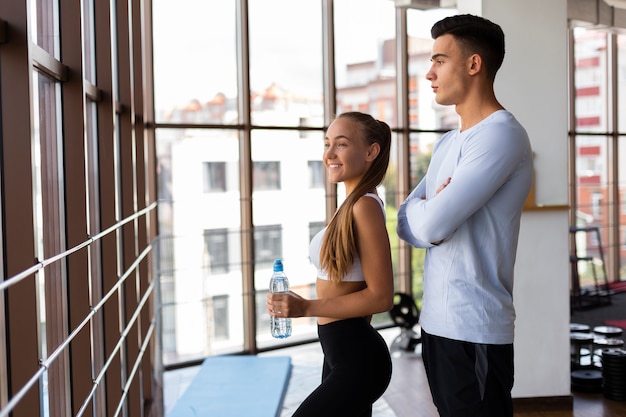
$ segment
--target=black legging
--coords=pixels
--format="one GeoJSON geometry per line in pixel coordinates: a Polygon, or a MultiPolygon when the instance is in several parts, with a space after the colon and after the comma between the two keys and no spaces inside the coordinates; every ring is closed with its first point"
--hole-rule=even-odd
{"type": "Polygon", "coordinates": [[[321,384],[307,397],[293,415],[293,417],[372,417],[372,404],[384,393],[390,382],[392,368],[390,355],[385,339],[363,318],[354,318],[334,322],[324,325],[318,325],[318,333],[324,356],[324,361],[321,384]]]}

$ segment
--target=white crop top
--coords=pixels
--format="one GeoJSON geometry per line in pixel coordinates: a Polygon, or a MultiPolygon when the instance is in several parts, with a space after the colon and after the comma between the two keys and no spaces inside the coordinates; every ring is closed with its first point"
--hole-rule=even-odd
{"type": "MultiPolygon", "coordinates": [[[[328,276],[327,272],[321,269],[320,262],[320,252],[324,234],[325,234],[326,228],[324,228],[314,236],[310,243],[309,250],[309,256],[312,263],[317,268],[317,277],[324,280],[328,280],[328,276]]],[[[350,272],[343,277],[342,281],[351,281],[356,282],[365,280],[364,277],[360,260],[358,254],[355,254],[354,262],[350,272]]],[[[372,193],[368,193],[363,195],[371,197],[378,201],[385,215],[383,200],[377,195],[372,193]]]]}

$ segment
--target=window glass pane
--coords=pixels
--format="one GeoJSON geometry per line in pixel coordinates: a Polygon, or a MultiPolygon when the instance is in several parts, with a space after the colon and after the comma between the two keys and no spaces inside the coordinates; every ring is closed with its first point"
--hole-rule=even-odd
{"type": "MultiPolygon", "coordinates": [[[[422,180],[425,175],[429,165],[434,145],[440,138],[442,134],[429,133],[411,134],[410,147],[410,172],[411,190],[422,180]]],[[[421,297],[423,293],[423,285],[422,285],[424,265],[425,249],[417,248],[412,248],[412,252],[411,271],[413,272],[412,291],[417,303],[421,308],[421,297]]],[[[446,128],[452,128],[451,125],[446,128]]]]}
{"type": "MultiPolygon", "coordinates": [[[[376,190],[383,200],[385,206],[386,220],[386,224],[388,232],[392,257],[392,263],[394,274],[394,283],[398,285],[398,262],[400,242],[396,232],[397,222],[397,211],[396,198],[398,194],[397,179],[397,136],[392,132],[392,141],[390,153],[390,161],[387,172],[382,184],[376,190]]],[[[388,312],[375,314],[372,318],[372,324],[375,326],[382,326],[391,324],[391,318],[388,312]]],[[[337,185],[337,202],[340,206],[345,199],[345,188],[342,182],[337,185]]],[[[421,270],[413,273],[414,279],[418,279],[421,284],[421,270]]]]}
{"type": "Polygon", "coordinates": [[[575,94],[576,130],[580,132],[606,132],[609,127],[608,99],[607,56],[607,33],[599,30],[576,28],[574,32],[575,40],[574,60],[575,70],[574,82],[575,94]]]}
{"type": "Polygon", "coordinates": [[[226,162],[212,162],[203,162],[203,190],[205,193],[210,192],[226,192],[226,162]]]}
{"type": "Polygon", "coordinates": [[[429,70],[431,65],[430,59],[432,51],[433,40],[430,33],[431,26],[444,17],[453,15],[458,12],[454,9],[435,9],[423,10],[409,9],[407,13],[407,28],[409,40],[408,49],[409,114],[410,126],[414,128],[436,130],[449,130],[458,127],[458,117],[453,106],[443,106],[436,103],[434,94],[431,88],[431,82],[426,79],[426,74],[429,70]]]}
{"type": "Polygon", "coordinates": [[[94,12],[94,0],[83,0],[83,29],[84,37],[83,41],[84,49],[84,61],[85,69],[84,67],[85,78],[92,83],[95,84],[96,80],[95,67],[95,35],[94,12]]]}
{"type": "Polygon", "coordinates": [[[253,164],[253,186],[255,191],[268,190],[280,190],[281,186],[281,163],[278,161],[255,161],[253,164]]]}
{"type": "MultiPolygon", "coordinates": [[[[86,103],[85,132],[86,154],[85,160],[86,166],[87,202],[88,211],[87,220],[87,232],[88,236],[94,236],[102,230],[100,218],[100,190],[99,186],[100,174],[98,151],[98,134],[97,103],[87,98],[86,103]]],[[[90,245],[88,253],[89,259],[89,271],[91,284],[89,288],[91,300],[95,304],[96,300],[101,300],[103,295],[102,280],[102,252],[101,240],[97,239],[90,245]]],[[[97,376],[98,370],[104,368],[104,338],[103,331],[104,327],[103,312],[101,311],[94,315],[90,328],[93,350],[92,354],[94,365],[92,371],[94,380],[97,376]]],[[[100,389],[95,394],[95,403],[105,404],[104,390],[100,389]]]]}
{"type": "MultiPolygon", "coordinates": [[[[41,173],[42,167],[41,130],[41,126],[45,125],[45,121],[41,120],[41,109],[37,106],[33,106],[33,125],[35,136],[33,143],[33,179],[35,238],[36,252],[39,256],[44,257],[43,225],[43,190],[41,173]]],[[[47,345],[45,338],[47,321],[46,314],[45,279],[45,269],[38,273],[36,278],[37,286],[38,314],[39,320],[38,327],[40,357],[45,358],[48,356],[47,345]]],[[[39,77],[37,73],[33,73],[33,103],[39,103],[39,77]]],[[[49,397],[48,389],[49,385],[48,380],[48,372],[46,371],[42,376],[39,383],[45,398],[49,397]]],[[[49,413],[49,405],[48,401],[44,401],[41,406],[46,414],[49,413]]]]}
{"type": "MultiPolygon", "coordinates": [[[[420,182],[426,173],[432,155],[432,151],[435,143],[442,135],[438,133],[411,133],[409,142],[410,186],[411,191],[420,182]]],[[[421,300],[423,292],[423,285],[422,287],[423,276],[425,249],[419,248],[412,248],[411,252],[412,294],[421,309],[421,300]]],[[[397,235],[393,233],[394,238],[397,239],[397,235]]]]}
{"type": "MultiPolygon", "coordinates": [[[[38,259],[49,259],[65,250],[64,233],[63,195],[62,178],[63,156],[60,131],[60,85],[43,75],[33,71],[33,100],[36,104],[34,117],[35,129],[33,162],[35,167],[33,184],[35,205],[36,254],[38,259]]],[[[57,262],[51,264],[37,274],[39,295],[39,302],[41,357],[46,360],[51,351],[63,343],[67,329],[65,279],[62,263],[57,262]],[[54,328],[58,331],[46,331],[54,328]]],[[[41,381],[43,391],[47,400],[42,401],[42,409],[59,410],[66,406],[62,397],[64,384],[59,384],[64,378],[66,355],[62,355],[51,364],[41,381]]]]}
{"type": "Polygon", "coordinates": [[[581,261],[577,262],[578,281],[575,286],[581,285],[583,295],[597,283],[599,278],[603,283],[606,278],[606,271],[612,270],[611,266],[619,262],[618,248],[608,244],[612,240],[613,216],[614,210],[619,210],[619,195],[615,195],[611,190],[617,179],[612,177],[616,171],[610,166],[616,148],[611,143],[612,138],[605,136],[586,136],[585,133],[603,133],[612,131],[611,80],[614,74],[609,73],[610,33],[601,29],[575,28],[573,32],[574,38],[574,88],[575,128],[578,133],[574,138],[576,199],[574,208],[575,212],[575,226],[587,228],[597,228],[600,233],[576,233],[576,248],[579,256],[589,256],[605,263],[581,261]]]}
{"type": "Polygon", "coordinates": [[[214,330],[211,335],[218,341],[227,341],[230,337],[230,333],[231,329],[229,315],[229,297],[225,296],[216,296],[211,299],[211,306],[207,306],[207,311],[213,311],[213,318],[212,322],[214,325],[214,330]]]}
{"type": "Polygon", "coordinates": [[[172,123],[236,123],[238,119],[237,104],[236,15],[235,0],[208,1],[204,0],[154,0],[153,4],[154,76],[155,117],[157,122],[172,123]]]}
{"type": "Polygon", "coordinates": [[[423,133],[415,133],[411,134],[410,139],[409,151],[410,153],[410,184],[411,190],[416,186],[417,186],[424,176],[429,165],[435,143],[441,138],[442,134],[438,133],[431,133],[425,132],[423,133]]]}
{"type": "Polygon", "coordinates": [[[282,258],[292,289],[306,298],[315,298],[314,286],[317,274],[309,259],[309,240],[311,224],[325,224],[325,188],[309,188],[306,181],[311,161],[321,161],[323,150],[323,132],[301,138],[298,131],[254,130],[252,134],[252,158],[254,167],[267,167],[278,179],[264,182],[262,187],[255,174],[253,182],[253,217],[255,244],[255,286],[257,293],[257,335],[259,347],[316,337],[315,317],[293,319],[293,335],[286,341],[272,338],[269,331],[269,316],[265,308],[265,299],[272,270],[272,263],[275,258],[282,258]],[[267,187],[268,182],[278,186],[267,187]]]}
{"type": "MultiPolygon", "coordinates": [[[[575,144],[576,154],[576,226],[585,228],[598,227],[600,234],[600,241],[595,233],[577,234],[577,248],[580,256],[592,256],[600,259],[600,250],[608,254],[609,222],[609,189],[607,164],[608,138],[600,136],[589,136],[577,135],[575,144]]],[[[580,287],[586,287],[594,285],[593,264],[586,262],[578,262],[580,287]]]]}
{"type": "Polygon", "coordinates": [[[393,2],[381,0],[338,0],[334,2],[335,12],[334,18],[335,42],[335,67],[337,91],[337,114],[349,111],[359,111],[372,114],[375,118],[383,120],[393,127],[397,125],[395,114],[396,110],[396,95],[395,91],[396,73],[395,30],[395,8],[393,2]],[[358,9],[358,18],[355,18],[355,13],[358,9]]]}
{"type": "Polygon", "coordinates": [[[243,298],[241,270],[240,201],[239,183],[238,136],[237,131],[196,129],[157,129],[156,135],[159,181],[159,215],[160,235],[158,245],[158,263],[157,273],[161,283],[163,335],[163,356],[165,364],[202,358],[208,355],[228,353],[243,350],[243,298]]]}
{"type": "Polygon", "coordinates": [[[88,235],[94,235],[101,230],[99,215],[100,199],[99,185],[98,146],[98,142],[97,103],[91,100],[86,100],[86,123],[85,132],[86,154],[86,165],[88,196],[88,206],[89,210],[88,223],[88,235]]]}
{"type": "MultiPolygon", "coordinates": [[[[392,133],[392,139],[390,153],[390,160],[386,175],[382,183],[378,186],[377,191],[379,195],[382,199],[385,207],[386,223],[390,244],[392,259],[392,265],[394,273],[394,282],[396,285],[400,282],[396,279],[396,274],[398,270],[399,243],[399,239],[396,232],[397,222],[397,206],[396,202],[398,193],[397,176],[397,158],[398,154],[397,143],[397,137],[395,133],[392,133]]],[[[375,326],[383,326],[392,324],[391,318],[388,312],[375,314],[372,318],[372,324],[375,326]]]]}
{"type": "Polygon", "coordinates": [[[205,260],[202,267],[209,268],[211,273],[227,273],[229,270],[229,250],[228,229],[211,229],[204,232],[205,246],[204,250],[205,260]]]}
{"type": "Polygon", "coordinates": [[[618,180],[619,188],[619,209],[620,229],[618,247],[619,245],[620,263],[620,273],[616,280],[623,280],[626,275],[626,137],[620,137],[618,146],[619,154],[619,163],[622,168],[618,169],[619,181],[618,180]]]}
{"type": "Polygon", "coordinates": [[[326,226],[325,222],[311,222],[309,225],[309,242],[326,226]]]}
{"type": "Polygon", "coordinates": [[[622,280],[626,275],[626,138],[623,133],[626,133],[626,114],[623,110],[626,106],[626,35],[621,34],[617,34],[617,40],[618,68],[616,76],[617,77],[618,101],[617,105],[618,111],[618,132],[622,135],[619,137],[618,148],[619,153],[618,164],[618,176],[619,192],[620,196],[619,201],[619,213],[620,225],[619,242],[620,264],[620,273],[618,279],[622,280]]]}
{"type": "Polygon", "coordinates": [[[253,124],[276,126],[321,126],[323,112],[322,89],[323,78],[322,67],[322,30],[321,15],[322,9],[320,0],[272,0],[249,0],[250,78],[252,104],[251,115],[253,124]]]}
{"type": "Polygon", "coordinates": [[[34,0],[29,3],[31,7],[30,13],[31,21],[31,38],[40,47],[58,59],[59,57],[59,23],[58,0],[34,0]]]}
{"type": "Polygon", "coordinates": [[[275,259],[282,258],[283,236],[282,226],[279,224],[274,225],[258,226],[254,227],[255,260],[255,266],[258,268],[271,267],[275,259]]]}
{"type": "Polygon", "coordinates": [[[320,161],[308,161],[309,172],[308,179],[308,184],[309,188],[324,188],[324,168],[323,163],[320,159],[320,161]]]}

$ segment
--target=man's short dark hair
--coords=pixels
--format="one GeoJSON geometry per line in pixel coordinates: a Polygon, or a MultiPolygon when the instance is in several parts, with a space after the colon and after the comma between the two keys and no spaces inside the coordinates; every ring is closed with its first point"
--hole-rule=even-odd
{"type": "Polygon", "coordinates": [[[469,14],[463,14],[445,18],[434,24],[431,30],[432,39],[436,39],[441,36],[447,34],[451,34],[459,41],[462,51],[468,56],[475,53],[482,57],[488,76],[493,80],[503,61],[505,52],[504,34],[501,27],[487,19],[477,16],[469,14]]]}

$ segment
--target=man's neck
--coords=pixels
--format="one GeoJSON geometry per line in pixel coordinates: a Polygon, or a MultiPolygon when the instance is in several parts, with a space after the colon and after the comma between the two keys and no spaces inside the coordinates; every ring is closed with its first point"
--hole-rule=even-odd
{"type": "Polygon", "coordinates": [[[474,97],[470,97],[462,103],[456,104],[456,111],[460,118],[460,130],[464,131],[472,127],[480,122],[493,113],[504,108],[497,100],[492,92],[478,95],[474,97]]]}

